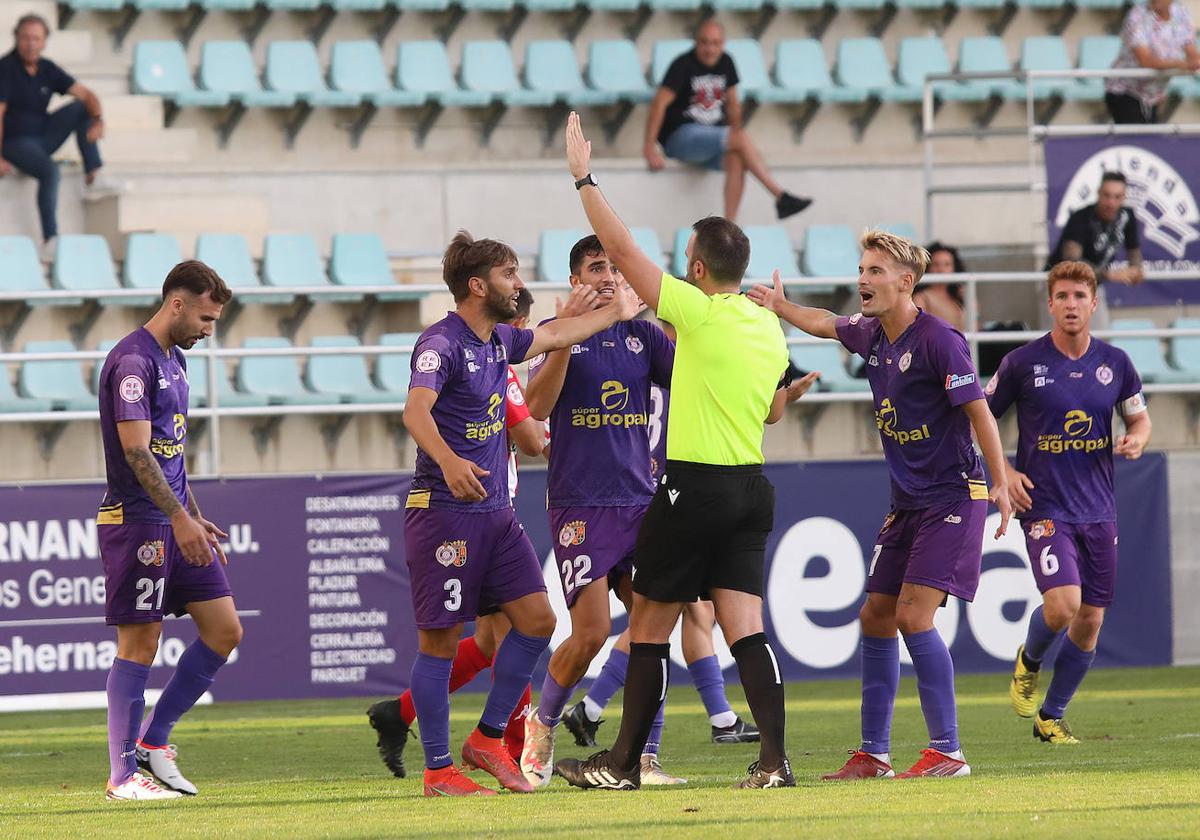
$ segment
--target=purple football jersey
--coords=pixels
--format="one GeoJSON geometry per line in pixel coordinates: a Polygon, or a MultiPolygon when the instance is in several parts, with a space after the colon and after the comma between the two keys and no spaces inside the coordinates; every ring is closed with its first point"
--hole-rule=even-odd
{"type": "Polygon", "coordinates": [[[982,464],[972,442],[970,422],[961,405],[983,397],[964,336],[944,321],[921,310],[913,323],[891,344],[876,318],[859,315],[839,317],[835,323],[838,337],[847,349],[867,359],[867,373],[873,395],[876,420],[892,482],[892,506],[899,510],[917,509],[962,500],[988,497],[982,464]]]}
{"type": "Polygon", "coordinates": [[[154,337],[143,326],[123,339],[108,354],[102,368],[99,386],[100,425],[106,466],[107,490],[102,506],[110,522],[119,517],[123,521],[169,523],[169,518],[148,496],[128,464],[118,435],[117,424],[123,421],[151,421],[150,449],[161,467],[164,477],[180,503],[186,505],[187,483],[184,458],[189,392],[184,355],[178,346],[165,353],[154,337]]]}
{"type": "MultiPolygon", "coordinates": [[[[643,320],[620,322],[571,348],[571,357],[560,395],[550,415],[552,442],[548,472],[548,507],[555,508],[570,506],[622,507],[648,504],[654,492],[648,431],[652,406],[650,392],[652,382],[669,388],[675,346],[658,326],[643,320]]],[[[530,362],[530,377],[536,377],[541,368],[541,356],[530,362]]]]}
{"type": "Polygon", "coordinates": [[[670,398],[670,393],[668,389],[652,386],[651,391],[651,405],[649,421],[649,441],[651,460],[651,473],[655,485],[665,468],[666,452],[667,428],[670,398]]]}
{"type": "Polygon", "coordinates": [[[461,317],[453,312],[421,333],[415,345],[411,363],[410,389],[421,386],[439,393],[431,412],[442,438],[454,453],[491,473],[479,479],[488,494],[482,502],[459,501],[453,497],[435,460],[418,447],[412,490],[406,506],[484,513],[510,506],[508,487],[506,421],[506,388],[509,364],[522,362],[533,340],[533,332],[497,324],[488,342],[482,342],[461,317]]]}
{"type": "Polygon", "coordinates": [[[1082,358],[1073,361],[1059,352],[1049,334],[1007,354],[987,388],[987,398],[993,414],[999,418],[1015,401],[1019,428],[1016,468],[1030,476],[1032,507],[1021,519],[1048,519],[1074,523],[1112,522],[1116,520],[1113,482],[1112,423],[1114,408],[1128,418],[1146,410],[1140,378],[1126,352],[1094,337],[1082,358]]]}

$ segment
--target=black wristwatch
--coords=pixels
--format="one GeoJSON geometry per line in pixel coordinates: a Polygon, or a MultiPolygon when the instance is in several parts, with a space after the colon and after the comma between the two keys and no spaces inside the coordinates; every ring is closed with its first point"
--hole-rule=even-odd
{"type": "Polygon", "coordinates": [[[598,186],[598,184],[591,173],[589,173],[582,178],[575,181],[575,187],[577,190],[581,189],[584,185],[598,186]]]}

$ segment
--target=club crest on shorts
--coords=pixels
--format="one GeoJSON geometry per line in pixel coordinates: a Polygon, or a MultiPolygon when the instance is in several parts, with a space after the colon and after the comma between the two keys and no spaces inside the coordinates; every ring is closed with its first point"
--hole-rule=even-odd
{"type": "Polygon", "coordinates": [[[147,566],[151,565],[161,567],[165,561],[165,545],[163,540],[152,540],[143,542],[137,550],[136,554],[138,561],[147,566]]]}
{"type": "Polygon", "coordinates": [[[1046,519],[1036,521],[1030,524],[1028,530],[1029,537],[1034,540],[1038,540],[1054,536],[1055,532],[1055,525],[1053,520],[1046,519]]]}
{"type": "Polygon", "coordinates": [[[575,520],[565,524],[560,531],[558,539],[561,546],[565,548],[567,547],[580,545],[585,541],[586,531],[586,523],[582,520],[575,520]]]}
{"type": "Polygon", "coordinates": [[[894,522],[896,515],[894,512],[889,512],[886,516],[880,531],[880,533],[886,532],[894,522]]]}
{"type": "Polygon", "coordinates": [[[435,559],[445,567],[463,567],[467,561],[467,545],[465,540],[444,541],[435,551],[435,559]]]}
{"type": "Polygon", "coordinates": [[[640,353],[643,348],[643,343],[638,337],[630,335],[626,337],[625,342],[628,350],[636,354],[640,353]]]}
{"type": "Polygon", "coordinates": [[[1103,385],[1108,385],[1113,381],[1114,375],[1112,369],[1106,364],[1101,364],[1096,370],[1096,379],[1103,385]]]}

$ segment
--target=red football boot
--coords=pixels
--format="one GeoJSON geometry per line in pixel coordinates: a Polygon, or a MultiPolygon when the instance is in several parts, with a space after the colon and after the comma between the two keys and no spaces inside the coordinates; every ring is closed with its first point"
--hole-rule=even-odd
{"type": "Polygon", "coordinates": [[[896,779],[908,779],[926,777],[962,777],[969,776],[971,771],[969,765],[963,760],[957,759],[931,748],[922,749],[921,758],[907,771],[898,775],[896,779]]]}
{"type": "Polygon", "coordinates": [[[849,750],[850,757],[841,769],[833,773],[823,775],[821,780],[833,781],[858,780],[876,778],[893,778],[895,774],[891,765],[878,760],[868,753],[860,750],[849,750]]]}
{"type": "Polygon", "coordinates": [[[479,785],[462,773],[459,768],[452,764],[446,767],[433,770],[426,769],[424,775],[424,793],[425,797],[442,796],[494,796],[497,792],[479,785]]]}
{"type": "Polygon", "coordinates": [[[463,767],[482,770],[496,777],[503,787],[511,791],[521,793],[532,793],[535,789],[525,778],[501,738],[488,738],[476,727],[462,747],[463,767]]]}

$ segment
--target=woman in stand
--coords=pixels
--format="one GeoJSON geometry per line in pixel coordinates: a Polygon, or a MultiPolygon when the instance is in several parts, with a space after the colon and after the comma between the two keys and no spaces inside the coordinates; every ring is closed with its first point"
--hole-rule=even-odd
{"type": "MultiPolygon", "coordinates": [[[[1170,0],[1150,0],[1145,6],[1135,5],[1128,12],[1122,30],[1122,47],[1113,69],[1142,68],[1161,70],[1200,70],[1200,54],[1196,49],[1194,25],[1184,4],[1170,0]]],[[[1158,106],[1164,98],[1168,81],[1166,77],[1158,76],[1153,78],[1111,78],[1106,81],[1106,104],[1114,122],[1120,124],[1158,123],[1158,106]]]]}

